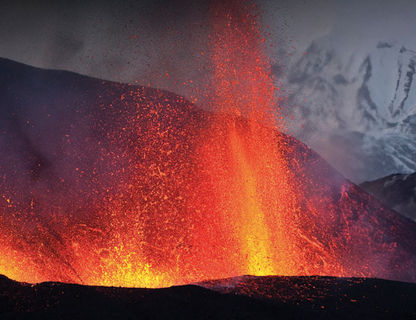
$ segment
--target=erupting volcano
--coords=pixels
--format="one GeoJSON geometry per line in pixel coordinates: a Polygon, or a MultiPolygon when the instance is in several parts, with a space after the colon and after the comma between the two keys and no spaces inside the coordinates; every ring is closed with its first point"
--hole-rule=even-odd
{"type": "Polygon", "coordinates": [[[209,41],[213,75],[207,81],[208,108],[200,109],[177,95],[161,90],[106,82],[63,72],[45,71],[3,62],[1,80],[4,90],[1,95],[9,122],[0,133],[5,148],[0,165],[0,273],[16,280],[29,282],[58,281],[96,285],[160,287],[242,275],[319,275],[376,277],[416,282],[416,227],[381,204],[341,176],[307,146],[283,133],[285,124],[278,106],[279,99],[262,46],[263,42],[253,7],[230,1],[226,5],[217,3],[211,8],[212,32],[209,41]],[[26,150],[17,161],[11,151],[16,143],[26,150]],[[38,144],[47,146],[37,152],[33,146],[38,144]],[[25,115],[25,123],[19,122],[18,113],[25,115]]]}

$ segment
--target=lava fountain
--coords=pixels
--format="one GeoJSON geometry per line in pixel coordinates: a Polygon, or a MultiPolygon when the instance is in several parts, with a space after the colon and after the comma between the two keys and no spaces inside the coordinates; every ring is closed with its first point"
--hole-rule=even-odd
{"type": "Polygon", "coordinates": [[[100,81],[70,74],[42,74],[46,71],[13,69],[7,73],[7,91],[3,96],[11,119],[17,115],[12,106],[35,105],[38,115],[17,133],[14,124],[1,131],[1,139],[9,142],[7,151],[27,132],[21,145],[41,144],[42,128],[52,125],[54,134],[48,136],[47,144],[54,150],[42,158],[41,152],[30,152],[18,163],[9,151],[2,154],[0,217],[0,272],[16,280],[30,282],[59,281],[98,285],[159,287],[241,275],[308,275],[369,276],[410,281],[416,281],[416,228],[346,180],[310,149],[298,141],[281,133],[284,125],[278,116],[277,93],[262,47],[263,41],[251,7],[232,1],[226,4],[214,3],[212,11],[212,33],[209,41],[213,75],[207,83],[211,112],[202,111],[179,96],[159,90],[100,81]],[[23,82],[28,93],[22,93],[22,80],[26,77],[41,77],[44,83],[31,88],[36,81],[23,82]],[[66,123],[57,110],[62,105],[73,120],[66,123]],[[66,93],[56,98],[57,85],[66,93]]]}
{"type": "MultiPolygon", "coordinates": [[[[275,126],[273,108],[277,106],[276,91],[267,61],[262,50],[262,38],[254,15],[238,2],[230,2],[225,6],[217,3],[213,10],[213,31],[210,39],[212,50],[211,54],[214,67],[210,94],[211,100],[211,109],[217,112],[208,130],[209,139],[202,143],[202,161],[213,187],[212,194],[216,200],[212,207],[213,212],[228,230],[224,231],[232,237],[228,240],[237,250],[234,254],[239,269],[237,274],[252,274],[259,275],[292,273],[288,245],[289,239],[284,235],[287,215],[296,212],[296,194],[292,184],[293,179],[281,150],[284,146],[276,135],[271,134],[271,128],[275,126]]],[[[210,235],[215,238],[215,234],[210,235]]]]}

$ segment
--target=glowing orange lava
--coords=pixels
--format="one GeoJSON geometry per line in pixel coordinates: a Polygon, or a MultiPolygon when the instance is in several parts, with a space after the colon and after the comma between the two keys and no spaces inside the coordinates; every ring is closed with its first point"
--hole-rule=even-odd
{"type": "Polygon", "coordinates": [[[0,203],[0,272],[14,279],[27,282],[60,281],[97,285],[160,287],[245,274],[260,275],[304,275],[375,276],[393,279],[415,280],[414,242],[402,239],[411,232],[403,221],[339,175],[327,164],[303,144],[281,133],[283,124],[275,122],[277,111],[276,92],[268,63],[262,49],[262,37],[252,7],[231,1],[225,4],[215,3],[212,10],[211,55],[214,73],[208,84],[212,113],[198,109],[178,96],[157,90],[117,85],[107,85],[90,117],[94,134],[80,141],[63,136],[63,154],[68,160],[72,175],[26,191],[4,175],[0,203]],[[83,159],[87,154],[94,154],[93,164],[83,159]],[[122,94],[113,96],[112,104],[105,99],[121,90],[122,94]],[[67,179],[71,179],[73,188],[65,188],[67,179]],[[76,154],[71,150],[83,150],[76,154]]]}
{"type": "Polygon", "coordinates": [[[239,262],[239,266],[244,266],[239,273],[259,275],[292,273],[287,245],[289,238],[284,235],[284,219],[296,210],[296,194],[290,182],[293,178],[281,153],[283,146],[277,137],[272,134],[270,128],[275,125],[273,116],[277,111],[276,89],[273,83],[268,62],[262,50],[262,38],[254,15],[240,2],[229,2],[226,6],[218,2],[213,11],[212,56],[215,68],[212,87],[212,103],[211,108],[227,118],[220,133],[215,127],[221,126],[221,120],[214,121],[211,131],[215,134],[208,143],[212,145],[222,145],[222,150],[213,150],[207,167],[216,165],[220,168],[211,168],[208,173],[217,177],[215,189],[220,190],[216,197],[220,205],[219,213],[228,215],[227,223],[231,223],[231,230],[235,230],[233,236],[237,241],[237,245],[244,260],[239,262]],[[241,116],[248,120],[245,125],[241,125],[241,116]],[[226,169],[223,173],[217,171],[226,169]]]}

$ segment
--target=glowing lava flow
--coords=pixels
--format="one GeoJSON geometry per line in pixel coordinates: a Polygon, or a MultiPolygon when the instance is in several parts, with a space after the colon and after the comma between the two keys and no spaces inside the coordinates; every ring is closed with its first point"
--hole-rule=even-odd
{"type": "MultiPolygon", "coordinates": [[[[210,38],[213,75],[208,83],[212,113],[198,109],[179,96],[159,90],[104,82],[59,72],[64,88],[74,94],[58,96],[53,87],[55,80],[45,84],[24,79],[27,86],[36,83],[29,95],[11,87],[9,103],[32,103],[22,98],[29,96],[35,101],[48,101],[48,109],[37,116],[38,124],[26,129],[36,138],[40,135],[37,127],[63,116],[56,111],[62,104],[74,120],[70,124],[61,123],[48,138],[48,145],[57,147],[44,159],[37,153],[28,155],[20,164],[10,151],[1,155],[8,167],[0,168],[0,272],[16,280],[31,282],[59,281],[98,285],[158,287],[249,274],[363,276],[372,276],[416,282],[416,228],[347,181],[311,150],[300,142],[281,133],[281,124],[275,127],[276,92],[262,48],[262,38],[254,15],[238,1],[216,3],[211,11],[213,30],[210,38]]],[[[17,139],[13,129],[5,128],[0,134],[1,139],[17,139]]],[[[30,69],[30,76],[43,71],[30,69]]],[[[20,74],[12,71],[11,81],[20,74]]],[[[10,115],[12,119],[16,113],[10,106],[10,115]]]]}
{"type": "Polygon", "coordinates": [[[242,252],[247,252],[248,274],[265,275],[276,274],[276,270],[274,269],[271,257],[272,257],[271,241],[269,234],[268,226],[265,221],[265,216],[262,210],[261,198],[257,190],[257,180],[253,169],[248,162],[243,145],[235,130],[231,130],[230,135],[230,143],[232,150],[232,163],[235,168],[236,173],[232,179],[237,186],[241,186],[241,190],[237,190],[241,198],[234,201],[240,201],[237,206],[236,210],[240,213],[237,220],[241,225],[241,233],[237,236],[240,240],[240,244],[242,252]]]}

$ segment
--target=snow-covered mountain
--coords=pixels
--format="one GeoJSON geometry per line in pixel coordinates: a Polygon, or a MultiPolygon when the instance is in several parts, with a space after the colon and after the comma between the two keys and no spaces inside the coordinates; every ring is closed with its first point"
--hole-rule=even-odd
{"type": "Polygon", "coordinates": [[[288,85],[288,100],[289,112],[294,113],[294,120],[290,124],[291,133],[310,145],[349,178],[356,182],[371,180],[397,172],[409,173],[416,170],[416,52],[392,42],[379,42],[368,52],[336,50],[330,39],[325,38],[313,42],[300,59],[289,68],[284,80],[288,85]]]}
{"type": "Polygon", "coordinates": [[[405,216],[415,221],[416,221],[416,172],[412,174],[396,174],[372,181],[364,182],[361,186],[362,188],[380,200],[381,202],[405,216]]]}

